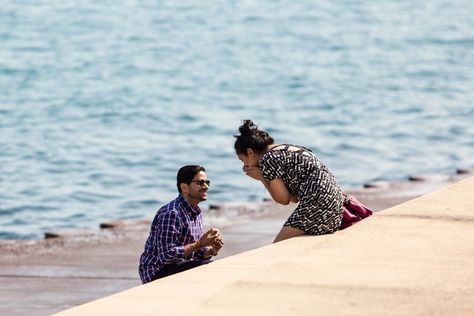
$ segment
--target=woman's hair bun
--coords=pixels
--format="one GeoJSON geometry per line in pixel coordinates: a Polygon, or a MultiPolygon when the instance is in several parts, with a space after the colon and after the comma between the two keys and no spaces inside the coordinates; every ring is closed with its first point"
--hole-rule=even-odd
{"type": "Polygon", "coordinates": [[[258,128],[257,125],[255,125],[253,121],[249,119],[245,120],[244,120],[242,125],[239,127],[239,131],[241,134],[242,135],[246,136],[250,136],[258,132],[258,128]]]}
{"type": "Polygon", "coordinates": [[[247,155],[247,149],[252,149],[257,152],[262,153],[268,145],[273,144],[274,142],[273,138],[266,132],[258,129],[257,125],[251,120],[248,119],[243,121],[243,124],[239,128],[240,135],[233,135],[236,139],[234,146],[237,154],[242,154],[247,155]]]}

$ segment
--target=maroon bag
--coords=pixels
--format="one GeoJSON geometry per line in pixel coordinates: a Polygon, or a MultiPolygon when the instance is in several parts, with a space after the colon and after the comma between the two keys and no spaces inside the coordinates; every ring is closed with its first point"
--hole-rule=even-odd
{"type": "Polygon", "coordinates": [[[372,215],[374,213],[366,207],[359,201],[357,199],[350,195],[343,194],[344,198],[343,207],[343,216],[341,225],[339,229],[341,230],[351,226],[363,219],[372,215]]]}

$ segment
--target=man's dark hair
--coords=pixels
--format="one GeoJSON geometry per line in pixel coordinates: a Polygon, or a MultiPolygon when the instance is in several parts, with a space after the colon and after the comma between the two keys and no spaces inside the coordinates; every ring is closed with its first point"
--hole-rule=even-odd
{"type": "Polygon", "coordinates": [[[205,172],[206,171],[204,167],[197,165],[187,165],[180,168],[177,174],[177,184],[178,192],[181,193],[181,191],[180,184],[183,183],[190,184],[193,179],[197,173],[201,171],[205,172]]]}

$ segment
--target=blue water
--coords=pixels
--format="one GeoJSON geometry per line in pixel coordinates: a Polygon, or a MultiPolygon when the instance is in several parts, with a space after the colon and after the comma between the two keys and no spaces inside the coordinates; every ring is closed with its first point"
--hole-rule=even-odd
{"type": "Polygon", "coordinates": [[[233,137],[242,119],[251,118],[272,134],[277,141],[300,144],[312,148],[333,171],[343,186],[354,187],[375,179],[402,179],[411,174],[453,172],[457,167],[474,167],[474,4],[471,0],[393,1],[131,1],[32,1],[2,0],[0,11],[0,239],[40,238],[45,231],[68,227],[97,227],[101,221],[113,219],[151,218],[158,207],[176,195],[175,174],[180,165],[195,163],[206,166],[212,183],[209,203],[260,200],[267,195],[262,186],[244,176],[233,152],[233,137]]]}

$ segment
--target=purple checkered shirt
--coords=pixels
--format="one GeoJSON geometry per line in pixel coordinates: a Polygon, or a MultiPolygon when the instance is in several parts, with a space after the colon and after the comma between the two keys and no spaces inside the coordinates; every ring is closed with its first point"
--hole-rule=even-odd
{"type": "Polygon", "coordinates": [[[144,251],[140,258],[139,269],[139,273],[142,283],[146,283],[154,280],[156,273],[165,266],[170,265],[174,265],[186,261],[203,258],[206,247],[194,252],[187,257],[184,256],[184,246],[194,242],[201,237],[203,228],[201,211],[199,207],[193,208],[180,194],[176,199],[172,201],[158,210],[152,223],[150,233],[144,247],[144,251]]]}

